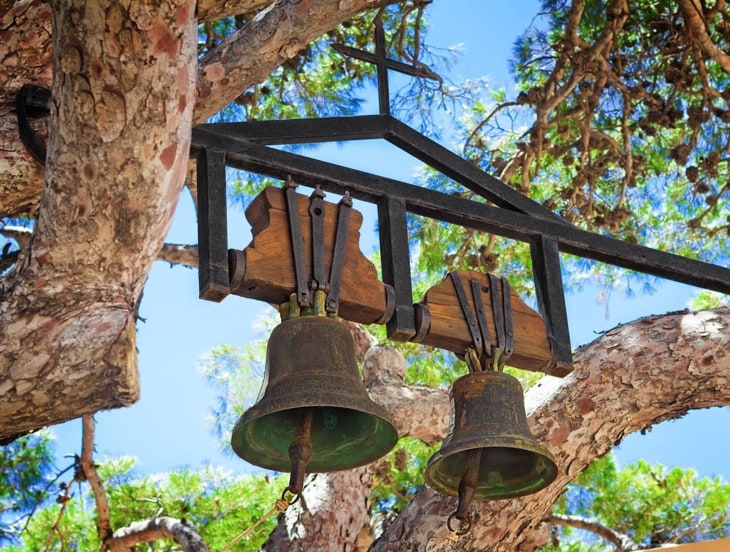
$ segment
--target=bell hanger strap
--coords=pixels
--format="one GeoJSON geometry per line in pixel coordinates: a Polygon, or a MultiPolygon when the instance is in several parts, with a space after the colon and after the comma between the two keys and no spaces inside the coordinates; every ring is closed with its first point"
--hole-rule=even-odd
{"type": "Polygon", "coordinates": [[[496,343],[491,342],[482,295],[482,284],[476,279],[469,280],[474,307],[473,311],[459,272],[451,272],[450,274],[458,300],[468,326],[472,339],[473,347],[466,351],[465,356],[470,372],[489,370],[499,371],[512,354],[514,346],[514,338],[511,302],[511,289],[507,280],[503,277],[498,277],[492,274],[488,274],[490,285],[492,309],[492,313],[495,329],[496,343]]]}
{"type": "Polygon", "coordinates": [[[297,206],[296,193],[296,185],[289,175],[286,180],[285,189],[285,193],[289,226],[292,251],[295,271],[295,276],[297,288],[296,293],[296,301],[300,308],[312,307],[312,301],[309,290],[304,261],[304,253],[303,238],[297,206]]]}
{"type": "Polygon", "coordinates": [[[326,272],[324,236],[325,230],[325,195],[320,186],[316,187],[310,198],[309,214],[311,219],[312,279],[308,278],[305,262],[304,243],[299,213],[297,206],[296,184],[289,175],[286,181],[285,192],[288,219],[296,281],[296,293],[290,302],[295,301],[297,306],[290,304],[288,316],[299,315],[302,309],[314,309],[314,314],[322,316],[337,316],[342,273],[345,257],[352,201],[348,191],[338,203],[338,216],[329,277],[326,272]],[[324,305],[321,304],[324,296],[324,305]]]}

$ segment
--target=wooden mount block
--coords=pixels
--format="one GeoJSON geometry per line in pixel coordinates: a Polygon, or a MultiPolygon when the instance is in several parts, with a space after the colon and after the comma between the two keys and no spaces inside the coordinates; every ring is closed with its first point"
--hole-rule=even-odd
{"type": "MultiPolygon", "coordinates": [[[[289,300],[290,294],[296,291],[295,267],[292,251],[286,200],[284,190],[276,187],[268,187],[258,195],[245,211],[246,218],[252,227],[253,241],[242,251],[233,250],[229,252],[231,283],[231,292],[240,296],[265,301],[277,305],[289,300]]],[[[360,229],[363,219],[361,212],[351,209],[341,280],[339,315],[345,319],[363,324],[384,323],[392,314],[393,305],[389,303],[386,285],[378,279],[376,267],[359,250],[360,229]]],[[[297,206],[304,243],[305,269],[308,279],[312,279],[312,256],[310,204],[308,195],[296,194],[297,206]]],[[[329,277],[338,219],[338,205],[325,201],[324,234],[324,254],[327,276],[329,277]]]]}
{"type": "MultiPolygon", "coordinates": [[[[416,314],[417,334],[413,341],[452,351],[460,355],[473,345],[471,334],[452,281],[448,275],[441,283],[429,289],[420,303],[416,304],[416,314]]],[[[554,362],[545,324],[539,313],[528,307],[513,289],[511,293],[512,316],[514,336],[514,352],[506,364],[526,370],[547,372],[554,362]]],[[[468,281],[475,279],[481,284],[481,298],[484,306],[491,343],[495,345],[497,341],[492,310],[492,296],[488,275],[473,271],[459,271],[458,273],[468,292],[466,294],[472,310],[476,310],[468,281]]]]}

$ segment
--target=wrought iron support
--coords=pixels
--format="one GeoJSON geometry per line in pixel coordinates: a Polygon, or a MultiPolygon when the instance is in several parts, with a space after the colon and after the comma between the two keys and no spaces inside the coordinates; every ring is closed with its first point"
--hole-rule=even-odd
{"type": "Polygon", "coordinates": [[[545,371],[551,375],[562,376],[571,371],[572,359],[571,341],[568,326],[567,310],[564,297],[559,248],[556,241],[538,235],[530,244],[535,289],[539,310],[542,314],[545,321],[552,352],[554,364],[545,371]]]}
{"type": "Polygon", "coordinates": [[[413,306],[409,248],[406,213],[406,203],[402,198],[382,196],[378,203],[378,216],[380,227],[380,243],[383,281],[393,287],[395,294],[395,308],[392,316],[387,323],[387,333],[389,338],[400,341],[409,341],[416,333],[415,314],[413,306]]]}
{"type": "Polygon", "coordinates": [[[402,198],[408,212],[484,232],[488,232],[529,243],[541,237],[555,241],[560,251],[703,288],[730,294],[730,269],[633,244],[583,230],[571,225],[544,219],[508,209],[492,206],[383,177],[241,140],[235,140],[228,136],[219,136],[211,129],[196,128],[193,132],[193,142],[196,148],[227,148],[227,162],[230,166],[283,180],[290,175],[302,184],[314,187],[318,182],[325,190],[340,194],[350,191],[354,198],[378,204],[382,198],[395,197],[402,198]]]}
{"type": "Polygon", "coordinates": [[[207,148],[198,154],[197,161],[198,187],[198,218],[199,296],[203,299],[219,302],[229,294],[229,268],[227,238],[227,205],[225,172],[226,168],[226,153],[221,149],[207,148]]]}

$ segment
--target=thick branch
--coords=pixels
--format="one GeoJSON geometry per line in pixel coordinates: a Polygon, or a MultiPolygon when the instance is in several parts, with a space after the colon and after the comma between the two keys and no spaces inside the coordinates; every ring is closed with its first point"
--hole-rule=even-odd
{"type": "Polygon", "coordinates": [[[195,527],[186,521],[168,517],[161,517],[133,523],[128,526],[115,531],[112,538],[107,540],[105,544],[111,552],[127,552],[138,544],[166,538],[172,539],[179,544],[184,552],[208,552],[208,548],[195,527]]]}
{"type": "Polygon", "coordinates": [[[730,74],[730,55],[724,52],[715,44],[707,31],[707,26],[703,14],[702,3],[698,0],[679,0],[678,4],[689,33],[693,40],[705,55],[717,62],[726,73],[730,74]]]}
{"type": "Polygon", "coordinates": [[[174,265],[174,264],[181,265],[193,268],[197,268],[198,264],[198,247],[191,245],[169,244],[164,244],[157,256],[157,260],[164,261],[174,265]]]}
{"type": "MultiPolygon", "coordinates": [[[[646,318],[610,331],[575,354],[575,371],[563,380],[546,379],[528,391],[526,398],[530,425],[536,437],[547,445],[556,458],[559,469],[557,481],[540,493],[523,498],[482,504],[473,508],[474,528],[457,543],[460,550],[533,550],[540,542],[534,538],[540,520],[545,519],[565,485],[586,468],[591,461],[604,454],[625,435],[665,420],[677,418],[691,409],[730,404],[730,356],[726,355],[730,325],[730,308],[692,314],[682,313],[646,318]]],[[[372,550],[448,550],[455,546],[445,525],[446,517],[455,510],[455,501],[423,487],[375,545],[372,550]]]]}
{"type": "Polygon", "coordinates": [[[372,399],[387,408],[399,433],[399,437],[410,436],[431,444],[443,438],[448,426],[450,406],[448,390],[428,387],[406,385],[404,381],[407,364],[402,354],[390,346],[377,345],[370,348],[365,357],[363,367],[364,380],[372,399]]]}
{"type": "Polygon", "coordinates": [[[589,531],[597,535],[606,540],[615,546],[618,552],[623,552],[639,550],[640,548],[629,536],[618,532],[594,520],[579,516],[573,516],[553,514],[546,521],[555,524],[589,531]]]}
{"type": "Polygon", "coordinates": [[[263,12],[238,32],[233,34],[224,42],[206,55],[201,61],[198,76],[198,101],[195,108],[195,123],[202,122],[222,109],[250,87],[264,81],[269,74],[287,60],[296,56],[307,44],[342,22],[363,11],[391,3],[395,0],[350,0],[346,2],[339,0],[277,0],[270,9],[263,12]]]}
{"type": "Polygon", "coordinates": [[[272,4],[275,0],[233,0],[222,2],[219,0],[201,0],[197,3],[196,12],[198,20],[202,23],[214,21],[227,17],[237,15],[252,15],[272,4]]]}

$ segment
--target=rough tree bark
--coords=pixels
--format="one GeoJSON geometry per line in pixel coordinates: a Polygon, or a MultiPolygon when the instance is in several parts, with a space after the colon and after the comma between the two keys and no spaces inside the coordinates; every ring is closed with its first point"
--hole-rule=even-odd
{"type": "MultiPolygon", "coordinates": [[[[197,4],[198,22],[205,23],[235,14],[244,14],[251,22],[210,52],[198,66],[198,86],[199,94],[194,112],[194,124],[203,122],[251,86],[264,80],[273,70],[290,57],[295,56],[304,46],[341,22],[362,11],[374,8],[396,0],[305,0],[297,2],[290,0],[275,2],[271,0],[233,0],[226,2],[207,0],[197,4]]],[[[32,83],[50,87],[52,82],[51,57],[51,6],[41,0],[26,2],[5,0],[0,5],[0,43],[0,82],[4,83],[0,96],[0,217],[18,215],[32,210],[39,203],[43,174],[42,167],[25,150],[19,140],[14,109],[15,94],[23,84],[32,83]]]]}
{"type": "MultiPolygon", "coordinates": [[[[197,64],[194,2],[131,3],[114,1],[93,5],[52,2],[54,67],[52,119],[42,200],[32,243],[0,287],[0,440],[101,409],[131,404],[138,396],[134,340],[136,307],[149,268],[161,247],[185,176],[192,119],[204,120],[231,94],[237,95],[269,74],[302,46],[357,12],[383,4],[368,0],[280,0],[222,45],[213,70],[197,64]],[[211,90],[194,116],[196,72],[211,90]]],[[[3,30],[18,49],[30,48],[40,60],[29,73],[13,69],[11,53],[1,49],[12,97],[23,82],[47,82],[47,66],[39,52],[44,52],[42,30],[26,45],[20,36],[29,37],[31,7],[41,29],[44,13],[42,3],[2,2],[11,8],[2,19],[3,30]]],[[[4,214],[19,212],[34,204],[33,194],[14,195],[15,184],[0,187],[0,205],[4,214]]],[[[20,172],[32,180],[39,170],[20,148],[13,134],[2,137],[26,163],[20,172]]],[[[6,156],[0,165],[0,183],[15,165],[6,156]]],[[[216,4],[208,2],[208,16],[214,17],[216,4]]],[[[240,2],[249,8],[262,3],[240,2]]]]}
{"type": "MultiPolygon", "coordinates": [[[[730,335],[730,308],[698,313],[679,313],[649,317],[616,328],[575,353],[575,372],[564,379],[546,378],[526,393],[529,423],[536,437],[547,444],[560,467],[557,481],[540,493],[514,500],[473,505],[474,526],[469,534],[456,540],[445,525],[446,519],[456,506],[455,501],[423,487],[370,549],[374,551],[488,550],[528,552],[547,542],[547,520],[552,506],[566,484],[628,434],[660,422],[679,417],[691,409],[730,404],[730,356],[726,354],[730,335]]],[[[394,348],[375,344],[365,356],[364,375],[370,394],[391,411],[400,436],[409,435],[430,443],[446,435],[450,406],[444,391],[404,385],[405,361],[394,348]]],[[[342,525],[328,525],[343,493],[352,496],[353,477],[369,481],[362,468],[348,477],[346,472],[316,477],[326,480],[305,489],[305,499],[316,506],[303,513],[295,509],[283,518],[268,544],[270,550],[293,548],[303,550],[315,543],[337,543],[322,550],[352,550],[356,541],[344,542],[340,527],[345,526],[349,535],[357,535],[358,514],[342,525]]],[[[372,473],[374,464],[364,470],[372,473]]],[[[368,495],[361,490],[361,500],[368,495]]]]}
{"type": "Polygon", "coordinates": [[[195,90],[196,29],[192,0],[153,6],[144,3],[96,2],[53,2],[54,78],[51,127],[42,200],[31,245],[2,284],[0,311],[0,369],[2,438],[109,406],[131,404],[138,396],[135,344],[136,307],[146,275],[166,233],[186,170],[195,90]]]}

